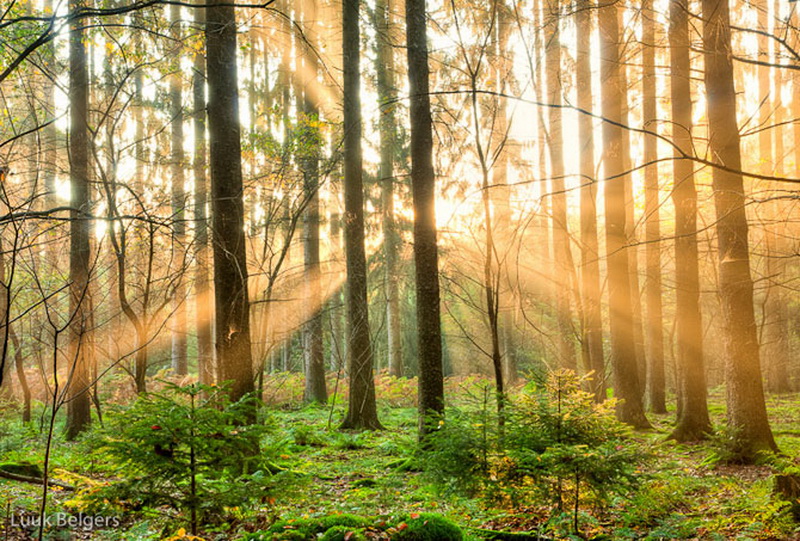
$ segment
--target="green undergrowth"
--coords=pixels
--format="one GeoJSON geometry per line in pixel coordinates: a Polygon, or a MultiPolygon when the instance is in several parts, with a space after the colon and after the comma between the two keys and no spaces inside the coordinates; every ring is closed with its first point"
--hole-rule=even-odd
{"type": "MultiPolygon", "coordinates": [[[[583,458],[562,446],[555,454],[540,448],[541,459],[559,466],[540,473],[532,465],[536,455],[515,454],[512,458],[531,472],[529,479],[514,479],[514,470],[497,455],[489,458],[493,468],[472,484],[443,484],[426,473],[416,445],[416,408],[411,404],[401,406],[381,402],[379,414],[386,431],[358,433],[337,430],[344,408],[340,402],[334,408],[317,406],[266,407],[259,418],[270,419],[260,441],[263,459],[251,472],[230,471],[229,478],[202,478],[207,493],[220,494],[214,520],[199,526],[197,537],[204,540],[269,539],[442,539],[438,537],[408,537],[419,522],[444,520],[459,530],[464,539],[535,539],[578,539],[572,530],[574,498],[565,494],[559,511],[557,498],[546,487],[558,488],[559,476],[570,472],[559,460],[583,458]],[[224,481],[264,471],[261,495],[238,505],[226,499],[224,481]],[[496,489],[498,478],[508,484],[504,490],[496,489]]],[[[800,444],[800,394],[768,396],[770,418],[782,455],[757,466],[728,465],[716,459],[712,443],[678,444],[667,440],[675,413],[650,417],[657,429],[625,434],[631,440],[608,447],[606,453],[642,452],[651,457],[627,475],[624,490],[607,490],[600,499],[588,479],[579,494],[579,522],[582,539],[800,539],[800,526],[791,515],[792,504],[774,494],[775,474],[795,471],[800,444]]],[[[116,467],[97,440],[99,429],[76,443],[64,442],[57,427],[52,456],[52,476],[76,486],[76,493],[53,488],[47,512],[78,513],[90,493],[126,480],[126,470],[116,467]]],[[[95,531],[90,538],[104,540],[140,540],[189,539],[189,512],[194,504],[175,480],[184,499],[172,506],[156,500],[145,502],[107,499],[107,511],[123,518],[119,529],[95,531]]],[[[42,468],[45,437],[37,423],[25,426],[7,416],[0,423],[0,462],[27,463],[42,468]]],[[[6,514],[35,513],[41,502],[41,486],[0,479],[0,507],[6,514]]],[[[482,392],[477,381],[470,381],[472,402],[465,399],[451,407],[453,426],[469,420],[457,420],[455,412],[482,408],[482,392]]],[[[716,389],[710,394],[715,428],[724,426],[724,393],[716,389]]],[[[154,439],[166,433],[163,422],[160,430],[142,421],[142,431],[154,439]]],[[[474,462],[476,449],[467,448],[465,458],[474,462]]],[[[538,442],[522,442],[537,449],[538,442]]],[[[479,459],[476,475],[483,475],[479,459]]],[[[479,435],[483,427],[471,426],[479,435]]]]}

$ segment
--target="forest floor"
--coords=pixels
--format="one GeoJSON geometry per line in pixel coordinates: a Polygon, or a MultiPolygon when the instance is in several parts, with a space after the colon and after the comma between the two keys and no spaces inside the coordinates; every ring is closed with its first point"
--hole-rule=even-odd
{"type": "MultiPolygon", "coordinates": [[[[416,428],[416,409],[383,403],[379,412],[386,431],[355,434],[335,430],[340,409],[286,406],[272,411],[276,435],[268,452],[279,460],[282,467],[294,474],[295,481],[279,485],[261,504],[249,509],[226,508],[227,519],[213,528],[201,529],[196,539],[238,539],[243,532],[267,527],[280,519],[317,517],[343,513],[372,517],[401,517],[433,512],[446,516],[467,532],[467,539],[483,539],[480,529],[529,534],[532,540],[541,532],[544,539],[571,538],[567,530],[552,526],[553,506],[541,501],[526,501],[512,505],[501,499],[462,494],[435,485],[413,465],[416,428]]],[[[742,466],[720,464],[714,442],[682,446],[666,440],[675,413],[660,416],[650,415],[656,428],[633,435],[653,455],[639,485],[633,491],[615,496],[601,506],[587,504],[580,514],[580,536],[574,539],[800,539],[800,523],[793,519],[788,504],[774,497],[774,466],[742,466]]],[[[153,510],[122,515],[117,526],[85,533],[78,528],[52,528],[46,539],[96,539],[100,540],[189,539],[185,523],[169,519],[167,511],[153,510]]],[[[35,528],[29,525],[41,503],[41,486],[0,479],[0,540],[34,540],[35,528]]],[[[795,465],[800,454],[800,394],[768,397],[771,424],[781,450],[795,465]]],[[[0,427],[0,460],[24,460],[41,463],[44,451],[43,438],[36,430],[23,430],[17,422],[6,419],[0,427]]],[[[104,479],[81,445],[56,441],[52,458],[56,477],[80,486],[82,478],[104,479]]],[[[76,514],[75,493],[52,488],[49,514],[76,514]]],[[[710,409],[716,427],[724,425],[724,394],[718,390],[711,393],[710,409]]]]}

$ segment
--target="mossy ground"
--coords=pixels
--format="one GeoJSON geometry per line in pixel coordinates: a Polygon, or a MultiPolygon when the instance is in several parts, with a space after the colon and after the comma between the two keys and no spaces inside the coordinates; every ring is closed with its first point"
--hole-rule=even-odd
{"type": "MultiPolygon", "coordinates": [[[[416,444],[416,410],[411,404],[381,403],[380,415],[386,431],[360,434],[339,432],[336,423],[342,413],[340,404],[332,409],[288,404],[272,411],[280,430],[270,442],[272,456],[279,455],[282,467],[294,472],[296,481],[278,489],[272,497],[249,509],[231,508],[218,526],[198,532],[201,539],[237,539],[248,531],[263,531],[280,520],[298,520],[348,514],[390,523],[427,512],[443,515],[460,526],[469,539],[481,539],[478,529],[526,532],[542,530],[550,518],[549,536],[559,538],[553,509],[533,500],[514,507],[441,490],[429,484],[421,473],[399,464],[406,464],[416,444]]],[[[615,539],[800,539],[800,525],[792,520],[788,505],[773,496],[773,467],[720,465],[713,463],[714,450],[711,444],[680,445],[664,440],[673,425],[674,413],[651,417],[656,429],[635,436],[650,446],[655,457],[637,493],[612,500],[612,504],[600,509],[587,506],[580,518],[584,537],[615,539]]],[[[109,502],[108,511],[121,514],[120,527],[81,534],[72,538],[109,540],[180,539],[186,524],[160,510],[127,510],[116,502],[109,502]]],[[[114,478],[86,448],[57,439],[53,449],[52,468],[55,477],[89,489],[114,478]]],[[[0,539],[28,539],[29,532],[9,526],[9,518],[32,515],[40,505],[41,487],[0,479],[0,509],[6,519],[0,521],[0,539]]],[[[768,397],[769,416],[781,451],[795,462],[800,455],[800,394],[768,397]]],[[[23,428],[6,413],[0,432],[3,461],[26,461],[41,465],[44,452],[43,437],[36,428],[23,428]],[[13,440],[13,449],[3,444],[13,440]]],[[[52,488],[50,513],[80,511],[82,496],[52,488]]],[[[710,394],[715,427],[724,425],[724,392],[717,390],[710,394]]]]}

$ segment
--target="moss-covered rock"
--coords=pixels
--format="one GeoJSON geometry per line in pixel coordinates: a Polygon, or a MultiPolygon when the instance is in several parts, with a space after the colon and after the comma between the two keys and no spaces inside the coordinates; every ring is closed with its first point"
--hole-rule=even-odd
{"type": "Polygon", "coordinates": [[[350,530],[364,529],[370,525],[370,519],[350,514],[338,514],[325,516],[297,519],[287,519],[279,521],[265,531],[248,534],[243,538],[247,541],[297,541],[316,540],[318,536],[336,527],[340,527],[350,530]]]}
{"type": "Polygon", "coordinates": [[[363,529],[356,529],[340,525],[329,528],[319,540],[320,541],[368,541],[366,536],[363,529]]]}
{"type": "Polygon", "coordinates": [[[43,473],[41,469],[38,465],[22,461],[20,462],[0,462],[0,470],[13,474],[27,477],[40,479],[43,477],[43,473]]]}
{"type": "Polygon", "coordinates": [[[455,523],[440,515],[428,513],[410,515],[407,519],[399,523],[394,527],[391,539],[394,541],[462,541],[464,537],[462,531],[455,523]]]}

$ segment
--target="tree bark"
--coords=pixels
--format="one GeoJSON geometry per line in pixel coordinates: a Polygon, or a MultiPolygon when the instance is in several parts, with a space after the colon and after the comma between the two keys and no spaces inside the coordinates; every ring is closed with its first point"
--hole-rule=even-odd
{"type": "Polygon", "coordinates": [[[561,73],[560,10],[560,0],[546,0],[544,17],[546,78],[547,82],[547,102],[553,106],[548,109],[550,172],[552,191],[552,213],[553,245],[556,273],[554,282],[556,287],[556,314],[559,332],[559,367],[577,371],[573,337],[574,333],[570,307],[570,282],[572,259],[567,220],[566,199],[564,176],[562,118],[561,111],[562,100],[561,73]]]}
{"type": "Polygon", "coordinates": [[[719,259],[719,293],[724,322],[726,383],[728,414],[728,424],[736,433],[738,451],[742,460],[755,460],[759,452],[777,449],[768,421],[764,397],[753,303],[753,284],[750,272],[748,233],[741,163],[739,130],[736,120],[736,104],[732,64],[729,9],[727,0],[702,0],[705,69],[704,73],[709,124],[709,140],[710,152],[717,167],[713,168],[713,185],[717,224],[719,259]]]}
{"type": "MultiPolygon", "coordinates": [[[[766,251],[765,264],[766,282],[765,297],[763,307],[763,331],[761,340],[765,353],[764,375],[767,391],[780,393],[790,391],[788,367],[788,327],[786,317],[786,301],[782,284],[783,275],[786,267],[782,248],[785,225],[779,217],[779,202],[771,198],[764,204],[765,210],[764,215],[769,222],[763,225],[766,251]]],[[[781,82],[780,72],[776,74],[773,67],[758,65],[759,95],[765,101],[761,104],[759,125],[765,128],[774,122],[774,129],[762,129],[759,133],[759,160],[762,174],[783,175],[783,107],[781,101],[781,82]],[[771,81],[774,77],[776,93],[770,94],[771,81]],[[775,145],[773,149],[773,132],[775,145]]],[[[766,0],[758,8],[758,28],[765,32],[770,32],[768,18],[770,1],[766,0]]],[[[759,57],[768,62],[776,62],[770,55],[768,37],[759,34],[759,57]]],[[[772,30],[773,34],[779,31],[777,27],[772,30]]],[[[771,196],[778,195],[770,189],[771,196]]],[[[777,11],[781,5],[773,5],[777,11]]]]}
{"type": "MultiPolygon", "coordinates": [[[[647,372],[650,410],[655,413],[666,413],[664,350],[661,266],[661,242],[657,139],[653,136],[644,136],[646,241],[646,277],[645,292],[647,311],[647,372]]],[[[642,4],[643,38],[643,126],[646,131],[657,132],[655,53],[656,48],[655,17],[652,0],[644,0],[642,4]]]]}
{"type": "MultiPolygon", "coordinates": [[[[580,197],[581,257],[581,301],[583,305],[582,340],[582,354],[585,371],[593,373],[592,386],[596,401],[600,402],[605,399],[605,368],[603,347],[598,236],[597,231],[597,189],[593,117],[582,113],[579,117],[578,134],[580,145],[580,171],[582,187],[580,197]]],[[[577,44],[576,80],[577,102],[579,108],[586,111],[593,111],[593,102],[591,66],[591,52],[592,14],[593,0],[582,0],[576,12],[577,44]]]]}
{"type": "Polygon", "coordinates": [[[697,197],[692,160],[680,159],[680,153],[692,154],[692,113],[688,0],[670,0],[670,56],[672,120],[672,138],[675,146],[673,166],[674,186],[671,194],[675,210],[675,275],[677,332],[677,352],[676,365],[679,402],[677,425],[670,437],[678,441],[694,441],[704,439],[712,428],[708,413],[705,369],[702,335],[703,329],[700,302],[700,291],[697,237],[697,197]]]}
{"type": "MultiPolygon", "coordinates": [[[[304,65],[302,85],[303,97],[303,120],[306,124],[304,131],[308,138],[302,146],[304,154],[301,161],[304,189],[308,201],[305,211],[303,223],[303,236],[307,308],[309,309],[308,318],[304,327],[304,348],[305,382],[304,398],[306,402],[327,403],[323,338],[321,282],[320,255],[320,208],[318,191],[319,187],[319,153],[322,142],[319,132],[319,106],[317,98],[318,72],[316,50],[310,51],[307,43],[302,50],[301,59],[304,65]]],[[[317,33],[308,22],[316,22],[316,2],[310,1],[303,5],[301,12],[303,27],[307,38],[312,45],[317,44],[317,33]]]]}
{"type": "Polygon", "coordinates": [[[350,389],[348,410],[341,427],[347,429],[382,429],[377,414],[373,370],[373,355],[369,327],[367,289],[367,269],[365,251],[362,151],[361,147],[362,125],[360,102],[360,53],[359,0],[343,0],[344,136],[344,192],[345,208],[344,223],[347,284],[348,342],[350,389]]]}
{"type": "MultiPolygon", "coordinates": [[[[205,79],[206,75],[205,40],[200,49],[195,51],[193,61],[193,104],[194,156],[193,165],[194,187],[195,254],[195,321],[197,337],[198,372],[200,382],[208,385],[214,382],[214,352],[212,332],[212,318],[213,308],[209,307],[214,301],[210,287],[208,245],[208,219],[206,206],[208,202],[206,111],[205,79]]],[[[194,9],[195,26],[204,30],[206,17],[205,9],[194,9]]],[[[196,0],[202,4],[205,0],[196,0]]]]}
{"type": "MultiPolygon", "coordinates": [[[[69,73],[70,135],[69,139],[71,192],[70,203],[70,284],[69,288],[71,321],[70,326],[69,367],[67,384],[68,392],[66,435],[68,440],[72,440],[89,427],[91,421],[89,372],[92,365],[93,352],[89,338],[91,317],[89,308],[90,252],[91,208],[89,183],[90,169],[90,148],[88,119],[89,77],[83,27],[79,20],[70,24],[69,39],[69,73]]],[[[72,11],[82,8],[82,2],[75,0],[69,4],[72,11]]]]}
{"type": "Polygon", "coordinates": [[[210,151],[210,171],[216,324],[215,329],[216,351],[221,381],[231,381],[231,400],[236,401],[254,391],[250,330],[247,259],[245,250],[244,215],[238,93],[236,26],[234,7],[220,0],[213,0],[207,11],[206,37],[208,86],[208,120],[210,151]]]}
{"type": "MultiPolygon", "coordinates": [[[[172,261],[178,264],[172,268],[182,276],[176,278],[173,296],[172,337],[171,363],[173,372],[178,375],[186,375],[188,371],[187,340],[187,318],[185,306],[186,296],[186,289],[184,277],[186,258],[186,231],[185,210],[186,204],[183,141],[184,137],[183,120],[183,80],[180,65],[180,47],[175,52],[170,81],[171,150],[170,167],[171,174],[172,240],[172,261]]],[[[171,35],[177,44],[181,39],[180,20],[180,6],[174,4],[170,6],[171,35]]]]}
{"type": "Polygon", "coordinates": [[[385,263],[385,273],[386,321],[388,349],[388,370],[390,375],[397,377],[403,376],[403,368],[401,330],[399,292],[399,275],[398,262],[401,243],[394,214],[394,156],[397,150],[396,139],[396,106],[394,102],[397,98],[392,34],[394,29],[392,7],[389,0],[377,0],[375,12],[375,26],[377,34],[377,50],[376,63],[378,100],[381,105],[379,126],[380,136],[380,161],[379,178],[381,189],[382,223],[384,240],[383,244],[385,263]]]}
{"type": "Polygon", "coordinates": [[[622,128],[618,124],[622,117],[622,98],[624,91],[620,86],[618,7],[614,2],[598,9],[600,37],[602,115],[607,121],[603,123],[605,194],[606,241],[609,293],[611,341],[611,360],[613,369],[615,395],[618,400],[617,413],[620,420],[639,428],[650,428],[643,408],[641,386],[637,367],[634,334],[626,227],[625,185],[630,179],[623,162],[622,128]]]}
{"type": "MultiPolygon", "coordinates": [[[[631,311],[633,326],[636,361],[639,381],[639,387],[644,401],[647,376],[647,364],[645,338],[642,314],[642,303],[639,274],[639,243],[635,217],[635,202],[632,179],[630,174],[625,176],[624,189],[624,199],[626,218],[625,226],[627,242],[629,279],[631,300],[631,311]]],[[[619,64],[619,90],[622,96],[620,121],[623,126],[630,126],[629,113],[629,106],[628,57],[622,53],[628,50],[625,39],[624,15],[626,8],[625,3],[617,3],[618,30],[619,36],[618,46],[619,64]]],[[[621,145],[621,153],[623,171],[630,172],[632,168],[632,162],[630,136],[630,131],[625,128],[622,132],[621,145]]]]}
{"type": "Polygon", "coordinates": [[[429,75],[425,0],[406,0],[406,30],[410,107],[411,138],[410,142],[412,195],[414,210],[413,236],[414,240],[417,333],[419,365],[419,437],[423,440],[444,412],[444,380],[443,376],[437,234],[435,207],[435,173],[433,165],[433,144],[432,121],[429,91],[429,75]]]}

